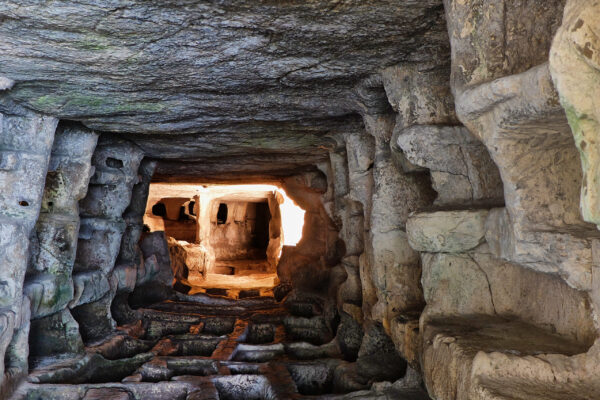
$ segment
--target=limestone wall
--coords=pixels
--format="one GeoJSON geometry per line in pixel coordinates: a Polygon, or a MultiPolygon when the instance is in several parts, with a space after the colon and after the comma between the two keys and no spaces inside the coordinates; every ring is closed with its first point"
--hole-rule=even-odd
{"type": "Polygon", "coordinates": [[[168,3],[154,8],[136,0],[116,9],[28,1],[0,4],[0,31],[6,39],[0,46],[0,229],[0,398],[7,398],[24,379],[29,369],[48,357],[84,355],[85,347],[111,337],[118,325],[136,323],[140,314],[129,306],[178,296],[170,287],[186,282],[187,274],[213,272],[217,261],[266,256],[282,283],[273,291],[284,307],[318,306],[318,316],[287,315],[282,323],[291,334],[308,331],[321,350],[344,357],[344,387],[371,389],[373,382],[394,381],[406,376],[421,377],[430,396],[436,400],[567,399],[600,399],[600,231],[599,163],[600,95],[600,7],[597,0],[448,0],[413,2],[310,2],[306,4],[263,4],[256,14],[249,5],[195,4],[184,12],[168,3]],[[179,183],[203,179],[210,185],[248,181],[277,184],[306,211],[302,239],[296,246],[285,246],[279,194],[263,189],[249,196],[234,192],[207,194],[202,187],[179,183]],[[257,201],[270,216],[259,254],[252,251],[257,221],[257,201]],[[173,185],[169,192],[153,191],[149,184],[157,170],[156,179],[173,185]],[[211,16],[205,24],[187,18],[194,13],[211,16]],[[219,204],[227,204],[228,217],[218,221],[219,204]],[[148,19],[129,18],[141,11],[149,15],[148,19]]]}

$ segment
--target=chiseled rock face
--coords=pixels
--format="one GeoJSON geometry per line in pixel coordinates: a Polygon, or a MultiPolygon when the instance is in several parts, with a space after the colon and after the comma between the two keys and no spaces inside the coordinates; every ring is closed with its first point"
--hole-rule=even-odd
{"type": "Polygon", "coordinates": [[[600,384],[597,377],[600,372],[600,367],[597,361],[597,353],[580,354],[571,357],[560,354],[542,354],[531,357],[520,357],[516,355],[497,352],[489,353],[479,352],[473,360],[471,391],[471,398],[485,400],[502,396],[506,398],[525,398],[533,400],[545,400],[550,398],[578,400],[600,398],[600,384]],[[522,379],[526,375],[528,379],[522,379]]]}
{"type": "Polygon", "coordinates": [[[452,318],[436,321],[428,325],[423,334],[424,351],[422,357],[424,380],[429,393],[433,398],[447,400],[540,399],[590,399],[589,395],[591,388],[580,381],[581,376],[588,375],[588,384],[593,380],[583,368],[567,372],[561,364],[567,362],[576,367],[576,362],[568,357],[586,350],[586,348],[548,332],[521,322],[482,316],[472,316],[461,319],[452,318]],[[573,393],[574,385],[576,393],[586,394],[581,397],[559,396],[565,393],[573,393]],[[542,370],[530,369],[540,361],[548,363],[542,370]],[[505,357],[511,358],[512,363],[492,362],[505,357]],[[558,376],[551,380],[547,374],[551,368],[558,376]],[[496,390],[485,393],[485,387],[496,390]],[[569,384],[567,376],[573,380],[569,384]],[[505,394],[499,398],[498,392],[505,394]],[[512,379],[506,379],[508,374],[512,379]],[[514,390],[517,386],[521,390],[514,390]]]}
{"type": "Polygon", "coordinates": [[[124,212],[123,217],[126,223],[126,227],[121,242],[121,247],[117,261],[117,265],[124,265],[133,266],[139,264],[140,260],[140,251],[139,244],[143,228],[143,218],[146,208],[148,197],[150,182],[156,167],[156,161],[143,159],[141,163],[138,172],[139,182],[133,186],[131,197],[131,201],[124,212]]]}
{"type": "Polygon", "coordinates": [[[463,205],[471,203],[486,204],[501,204],[503,200],[503,190],[502,181],[497,168],[484,145],[471,134],[465,127],[457,126],[415,125],[400,131],[396,130],[392,146],[397,146],[411,163],[430,169],[433,187],[438,194],[435,203],[439,205],[463,205]]]}
{"type": "Polygon", "coordinates": [[[36,233],[32,237],[31,259],[24,291],[30,297],[33,318],[46,316],[64,309],[73,296],[72,271],[76,253],[79,229],[79,212],[78,203],[86,194],[90,177],[93,172],[91,160],[98,137],[96,133],[78,125],[60,124],[55,135],[43,196],[40,216],[36,225],[36,233]]]}
{"type": "Polygon", "coordinates": [[[432,192],[428,185],[428,181],[424,176],[417,174],[406,175],[399,172],[392,161],[389,139],[393,126],[388,124],[387,131],[372,131],[371,134],[376,137],[375,158],[373,171],[374,191],[372,201],[371,228],[369,233],[363,275],[368,274],[371,285],[364,287],[363,296],[371,301],[375,300],[375,304],[367,304],[365,312],[375,320],[383,323],[387,331],[393,318],[404,311],[422,308],[422,295],[418,283],[419,276],[418,253],[410,248],[404,228],[408,217],[411,212],[427,206],[432,202],[432,192]]]}
{"type": "Polygon", "coordinates": [[[447,254],[441,253],[437,254],[423,253],[422,258],[422,275],[421,279],[425,300],[427,304],[427,315],[442,315],[446,316],[457,315],[482,314],[493,315],[495,312],[491,293],[485,272],[468,254],[447,254]]]}
{"type": "Polygon", "coordinates": [[[543,64],[522,73],[501,78],[464,91],[457,95],[457,113],[464,124],[484,143],[497,166],[503,179],[507,215],[505,229],[510,239],[505,242],[512,248],[502,256],[510,260],[539,271],[552,272],[562,277],[573,287],[584,290],[591,289],[591,245],[586,237],[597,234],[596,227],[582,220],[578,207],[581,178],[580,162],[564,112],[560,105],[548,71],[548,64],[543,64]],[[564,251],[574,245],[572,250],[564,251]]]}
{"type": "Polygon", "coordinates": [[[535,231],[519,230],[515,228],[506,208],[491,209],[486,224],[486,239],[491,251],[496,257],[515,262],[523,266],[539,271],[552,274],[560,277],[571,286],[580,290],[590,290],[592,286],[592,242],[590,238],[576,236],[568,233],[548,231],[535,231]]]}
{"type": "Polygon", "coordinates": [[[476,251],[458,254],[430,253],[422,253],[422,284],[427,306],[420,322],[426,325],[429,320],[442,317],[455,316],[482,315],[497,316],[520,320],[557,334],[566,339],[590,347],[596,336],[590,301],[587,293],[573,289],[557,277],[527,269],[515,264],[499,260],[486,252],[486,245],[476,251]],[[541,309],[539,304],[545,304],[541,309]]]}
{"type": "Polygon", "coordinates": [[[384,69],[381,73],[384,88],[391,106],[399,115],[397,123],[402,129],[414,125],[428,124],[439,125],[454,125],[458,123],[454,109],[454,102],[448,81],[450,73],[448,65],[437,66],[418,63],[401,64],[384,69]]]}
{"type": "Polygon", "coordinates": [[[335,118],[349,113],[353,106],[349,100],[350,89],[363,77],[382,67],[413,59],[434,58],[447,53],[447,36],[440,0],[392,3],[381,0],[366,2],[353,1],[341,4],[331,0],[321,0],[308,3],[257,3],[252,1],[211,3],[167,1],[158,5],[139,0],[96,2],[81,0],[67,4],[42,4],[36,1],[4,1],[0,8],[0,34],[3,38],[0,60],[0,75],[15,81],[10,95],[38,110],[66,119],[81,120],[102,131],[157,132],[228,130],[256,131],[259,126],[280,130],[309,115],[310,126],[331,124],[335,118]],[[278,121],[276,128],[260,121],[278,121]]]}
{"type": "Polygon", "coordinates": [[[600,130],[600,112],[597,105],[597,94],[600,89],[600,39],[597,30],[600,19],[600,4],[591,0],[567,1],[562,25],[556,35],[550,53],[550,69],[554,83],[559,94],[561,103],[564,108],[575,139],[575,143],[580,152],[584,178],[581,189],[581,210],[584,220],[600,225],[600,198],[597,193],[600,182],[600,161],[598,157],[598,134],[600,130]]]}
{"type": "Polygon", "coordinates": [[[15,354],[13,350],[18,350],[22,345],[23,336],[28,336],[29,322],[29,310],[24,310],[24,305],[29,306],[29,301],[25,300],[23,294],[23,284],[26,273],[29,254],[29,237],[38,217],[42,200],[45,178],[55,131],[58,122],[56,118],[39,115],[10,104],[5,98],[0,98],[0,295],[0,361],[0,396],[4,396],[4,390],[14,380],[19,380],[26,371],[26,364],[22,361],[27,358],[27,354],[15,354]],[[14,370],[5,370],[12,366],[14,370]]]}
{"type": "MultiPolygon", "coordinates": [[[[78,297],[71,305],[73,315],[79,323],[84,341],[97,340],[111,333],[116,324],[111,315],[111,304],[114,296],[119,287],[118,277],[123,274],[112,275],[121,249],[122,237],[127,225],[122,216],[131,202],[134,185],[139,182],[138,170],[144,154],[139,148],[130,142],[102,134],[92,157],[92,163],[95,168],[95,172],[91,179],[86,197],[80,201],[81,226],[74,269],[75,274],[91,273],[88,280],[81,274],[77,285],[78,297]]],[[[124,281],[120,287],[126,286],[124,281]]]]}
{"type": "Polygon", "coordinates": [[[440,211],[414,214],[409,217],[406,226],[409,244],[414,250],[435,253],[441,252],[450,253],[458,253],[472,249],[485,242],[485,226],[488,210],[458,210],[456,211],[440,211]]]}
{"type": "Polygon", "coordinates": [[[99,300],[101,298],[110,291],[110,284],[105,274],[101,271],[88,271],[86,272],[78,273],[72,276],[74,289],[73,298],[69,305],[72,308],[84,304],[99,300]]]}
{"type": "Polygon", "coordinates": [[[69,311],[65,309],[50,316],[39,319],[33,321],[31,328],[37,334],[33,335],[30,344],[30,352],[36,356],[52,356],[69,354],[71,355],[83,352],[83,345],[79,331],[79,327],[69,311]]]}
{"type": "Polygon", "coordinates": [[[550,0],[542,2],[534,0],[517,1],[493,0],[484,2],[477,0],[444,0],[452,54],[452,83],[455,88],[472,86],[505,76],[522,72],[546,61],[553,34],[561,23],[561,12],[566,0],[550,0]]]}

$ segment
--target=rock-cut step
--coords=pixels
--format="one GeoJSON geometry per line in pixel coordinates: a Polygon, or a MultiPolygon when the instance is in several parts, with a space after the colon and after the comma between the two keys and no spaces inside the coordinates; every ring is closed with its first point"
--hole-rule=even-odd
{"type": "Polygon", "coordinates": [[[556,400],[574,399],[589,400],[600,398],[600,396],[590,397],[587,387],[584,395],[576,395],[577,382],[573,386],[573,392],[565,391],[565,386],[561,385],[561,392],[556,391],[558,386],[552,383],[553,379],[548,374],[556,361],[555,368],[574,371],[564,363],[572,362],[574,355],[584,356],[589,346],[574,342],[523,322],[487,316],[470,316],[429,321],[424,329],[422,356],[425,381],[430,394],[435,398],[446,400],[556,400]]]}

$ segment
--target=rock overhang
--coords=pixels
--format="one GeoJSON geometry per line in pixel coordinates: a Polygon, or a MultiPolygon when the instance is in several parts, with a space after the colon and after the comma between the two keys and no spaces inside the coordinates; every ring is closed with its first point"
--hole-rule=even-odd
{"type": "Polygon", "coordinates": [[[441,0],[400,2],[387,0],[342,2],[326,0],[310,2],[223,1],[219,2],[169,1],[153,4],[138,0],[111,1],[100,4],[86,0],[50,5],[28,0],[4,2],[0,7],[0,31],[4,39],[0,56],[0,75],[15,81],[9,96],[31,109],[65,119],[79,120],[92,129],[128,133],[192,133],[232,131],[242,132],[271,123],[277,129],[293,128],[300,121],[310,130],[357,111],[349,92],[359,81],[382,68],[402,62],[448,60],[448,42],[441,0]]]}

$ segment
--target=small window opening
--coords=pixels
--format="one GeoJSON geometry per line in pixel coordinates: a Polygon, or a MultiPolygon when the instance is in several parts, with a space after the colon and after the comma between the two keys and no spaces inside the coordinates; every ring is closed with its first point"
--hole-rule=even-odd
{"type": "Polygon", "coordinates": [[[23,200],[19,202],[19,205],[25,207],[29,206],[29,203],[26,201],[23,200]]]}
{"type": "Polygon", "coordinates": [[[187,221],[191,220],[191,219],[187,213],[186,215],[186,208],[185,206],[181,206],[178,218],[178,221],[187,221]]]}
{"type": "Polygon", "coordinates": [[[195,205],[196,204],[195,201],[190,201],[188,205],[188,213],[191,215],[197,216],[196,215],[194,211],[195,205]]]}
{"type": "Polygon", "coordinates": [[[152,214],[156,216],[163,217],[167,216],[166,215],[166,206],[162,203],[156,203],[152,208],[152,214]]]}
{"type": "Polygon", "coordinates": [[[228,213],[228,209],[226,204],[220,202],[217,214],[217,224],[225,224],[227,220],[228,213]]]}
{"type": "Polygon", "coordinates": [[[108,157],[106,160],[106,165],[107,167],[116,168],[123,168],[124,165],[122,160],[116,159],[117,158],[108,157]]]}

